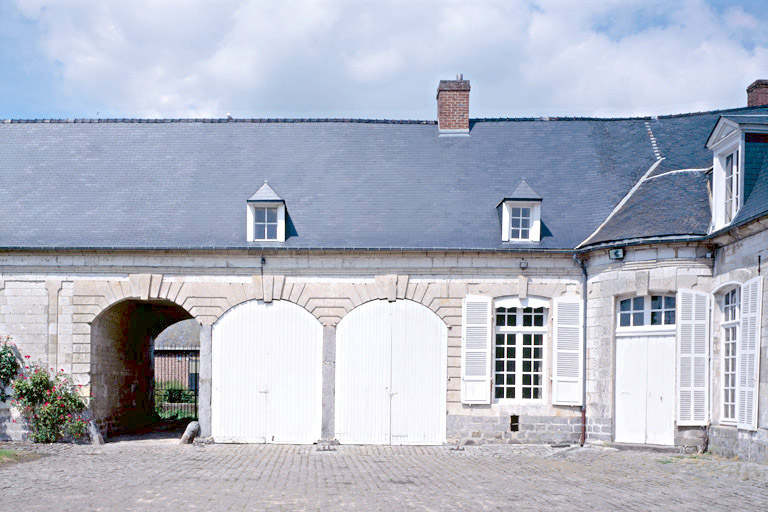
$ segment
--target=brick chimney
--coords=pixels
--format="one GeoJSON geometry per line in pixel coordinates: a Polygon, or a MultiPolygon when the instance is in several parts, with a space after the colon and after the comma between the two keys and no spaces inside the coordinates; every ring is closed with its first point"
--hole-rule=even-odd
{"type": "Polygon", "coordinates": [[[469,80],[464,80],[462,74],[458,74],[455,80],[440,80],[437,92],[438,126],[441,135],[447,135],[454,134],[458,135],[469,134],[469,102],[470,84],[469,80]]]}
{"type": "Polygon", "coordinates": [[[748,106],[768,106],[768,80],[764,79],[755,80],[755,81],[747,87],[748,102],[748,106]]]}

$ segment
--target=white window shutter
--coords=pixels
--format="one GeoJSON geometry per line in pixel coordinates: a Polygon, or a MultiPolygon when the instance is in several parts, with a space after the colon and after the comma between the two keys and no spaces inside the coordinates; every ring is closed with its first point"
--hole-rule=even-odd
{"type": "Polygon", "coordinates": [[[758,397],[761,324],[762,278],[758,276],[744,284],[741,291],[741,311],[740,334],[737,352],[737,420],[739,429],[757,430],[758,397]]]}
{"type": "Polygon", "coordinates": [[[461,389],[462,403],[473,404],[489,404],[491,400],[491,375],[492,337],[493,332],[492,321],[492,299],[488,297],[468,295],[463,301],[462,316],[462,382],[461,389]]]}
{"type": "Polygon", "coordinates": [[[708,391],[709,369],[708,357],[709,349],[709,295],[700,291],[688,290],[679,290],[677,296],[677,368],[678,380],[677,387],[678,393],[677,400],[678,406],[677,425],[682,426],[706,426],[708,414],[708,391]]]}
{"type": "Polygon", "coordinates": [[[582,300],[579,296],[571,295],[556,298],[554,302],[554,337],[553,378],[553,405],[583,405],[583,373],[584,369],[583,336],[583,321],[582,300]]]}

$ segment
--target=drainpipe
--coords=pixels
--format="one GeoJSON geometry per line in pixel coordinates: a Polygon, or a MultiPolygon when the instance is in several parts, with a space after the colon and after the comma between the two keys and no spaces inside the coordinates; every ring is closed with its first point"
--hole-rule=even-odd
{"type": "Polygon", "coordinates": [[[586,380],[587,340],[587,279],[588,279],[586,266],[583,259],[574,254],[573,257],[574,262],[578,263],[582,270],[582,299],[583,303],[582,314],[582,336],[583,350],[582,371],[582,395],[581,418],[581,427],[580,446],[584,446],[586,439],[586,380]]]}

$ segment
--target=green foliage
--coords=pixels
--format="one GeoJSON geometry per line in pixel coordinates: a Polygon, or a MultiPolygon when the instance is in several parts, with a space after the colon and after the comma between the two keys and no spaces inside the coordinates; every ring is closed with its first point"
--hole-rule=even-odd
{"type": "Polygon", "coordinates": [[[87,423],[80,415],[86,408],[86,402],[69,383],[63,372],[56,373],[53,369],[47,370],[36,365],[25,366],[21,374],[13,383],[14,404],[20,407],[22,416],[30,423],[32,441],[39,443],[48,443],[85,437],[87,433],[87,423]]]}
{"type": "Polygon", "coordinates": [[[5,393],[6,389],[17,376],[20,368],[20,364],[14,351],[15,345],[10,341],[10,337],[0,337],[0,401],[5,402],[10,396],[5,393]]]}

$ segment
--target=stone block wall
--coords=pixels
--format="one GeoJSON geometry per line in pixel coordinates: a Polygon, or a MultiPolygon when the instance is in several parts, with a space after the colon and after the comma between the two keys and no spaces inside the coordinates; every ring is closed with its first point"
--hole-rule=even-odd
{"type": "Polygon", "coordinates": [[[768,228],[748,234],[742,238],[729,240],[716,253],[715,275],[712,282],[712,290],[715,296],[713,311],[712,377],[711,410],[713,426],[710,431],[710,450],[719,455],[766,463],[768,459],[768,280],[766,276],[768,269],[768,228]],[[762,315],[761,322],[761,351],[758,404],[758,427],[756,431],[738,430],[735,426],[722,424],[723,346],[723,333],[720,324],[722,317],[722,293],[759,275],[763,277],[762,315]]]}
{"type": "MultiPolygon", "coordinates": [[[[580,293],[581,272],[568,255],[523,256],[514,254],[406,253],[358,254],[338,253],[289,254],[284,252],[264,253],[267,265],[261,266],[261,256],[243,252],[211,253],[81,253],[57,255],[54,276],[44,271],[52,261],[45,254],[0,252],[0,279],[16,291],[9,294],[0,291],[0,301],[36,301],[39,308],[20,317],[10,333],[17,334],[26,323],[38,325],[36,332],[20,340],[23,347],[34,351],[34,358],[48,361],[53,338],[45,332],[55,333],[57,362],[74,375],[75,382],[83,385],[83,392],[106,397],[106,411],[93,411],[109,424],[110,412],[135,401],[114,391],[115,383],[124,377],[126,361],[111,361],[102,350],[110,343],[129,348],[129,341],[120,342],[119,332],[125,332],[125,310],[120,315],[110,308],[127,300],[176,304],[204,325],[210,325],[232,306],[247,300],[288,300],[305,308],[327,327],[334,327],[351,309],[370,300],[412,300],[424,305],[441,317],[448,327],[447,409],[449,416],[459,418],[449,422],[448,439],[459,439],[469,430],[462,425],[467,418],[485,417],[488,424],[507,414],[510,406],[496,404],[483,408],[460,404],[461,304],[467,293],[494,297],[533,296],[551,299],[567,292],[580,293]],[[50,280],[57,284],[58,301],[51,302],[50,280]],[[525,257],[528,269],[520,270],[519,262],[525,257]]],[[[545,402],[533,405],[520,404],[513,407],[523,418],[558,418],[553,422],[535,420],[523,425],[535,425],[540,439],[554,440],[571,418],[581,417],[578,407],[552,407],[551,403],[552,329],[550,316],[546,339],[545,402]]],[[[126,381],[117,387],[130,388],[133,384],[126,381]]],[[[11,325],[0,315],[2,326],[11,325]]],[[[517,438],[536,436],[530,432],[517,438]]]]}
{"type": "MultiPolygon", "coordinates": [[[[689,245],[672,245],[668,246],[641,246],[625,249],[624,260],[609,260],[607,251],[596,251],[588,256],[587,325],[587,442],[613,442],[615,395],[615,340],[617,304],[620,299],[636,296],[659,294],[674,294],[680,289],[709,290],[712,276],[712,257],[707,258],[708,248],[689,245]]],[[[692,442],[689,438],[690,434],[677,430],[676,443],[686,444],[692,442]]]]}
{"type": "MultiPolygon", "coordinates": [[[[478,415],[469,416],[449,415],[447,421],[447,430],[454,435],[448,440],[466,445],[495,443],[522,444],[578,443],[581,435],[581,417],[573,415],[558,416],[527,414],[517,414],[516,431],[513,431],[511,415],[501,414],[496,416],[478,415]]],[[[525,407],[518,408],[524,411],[525,407]]]]}

